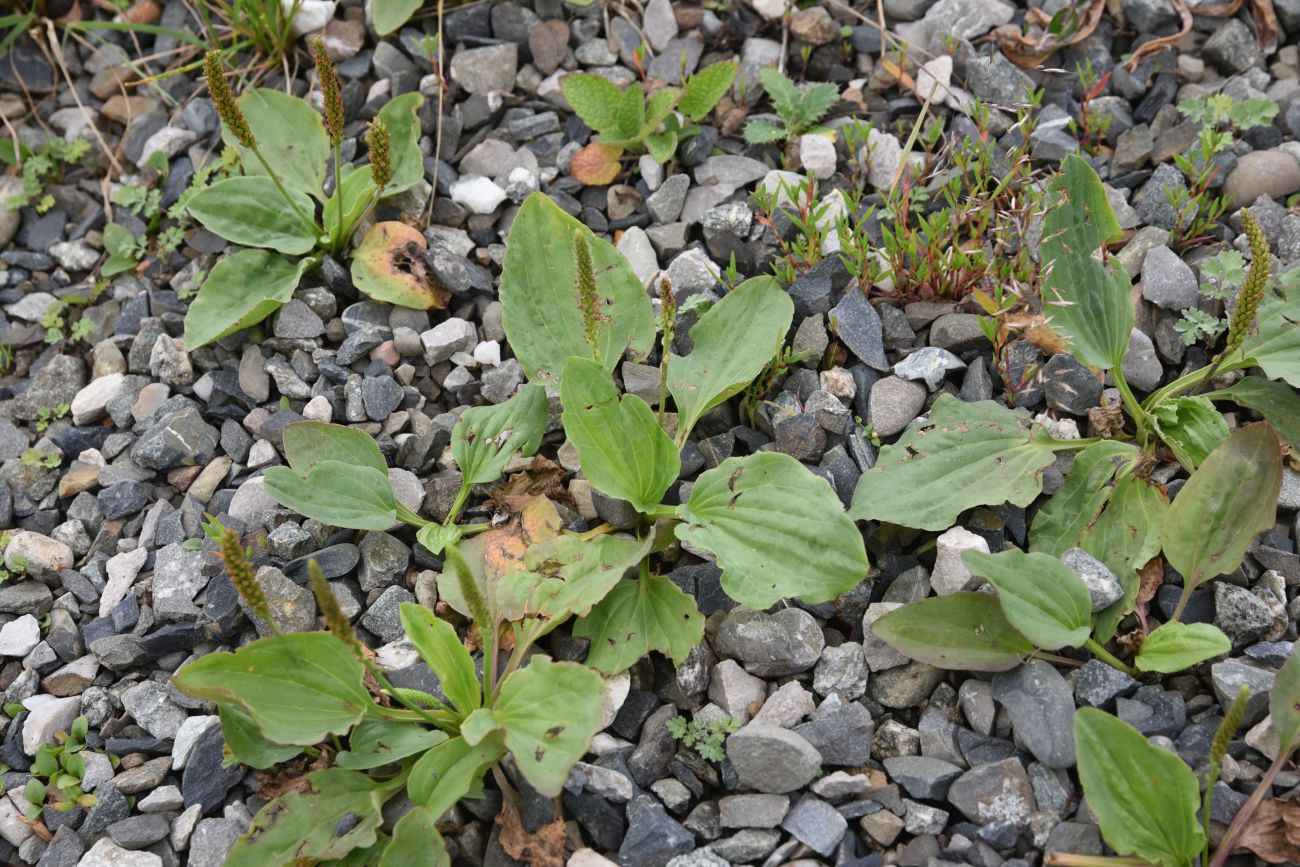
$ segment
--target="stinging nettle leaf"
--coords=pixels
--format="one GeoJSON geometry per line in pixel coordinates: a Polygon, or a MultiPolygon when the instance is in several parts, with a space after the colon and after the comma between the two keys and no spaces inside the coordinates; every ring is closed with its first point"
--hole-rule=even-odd
{"type": "Polygon", "coordinates": [[[700,475],[691,490],[690,499],[677,510],[684,523],[677,528],[678,539],[712,552],[723,571],[722,588],[732,599],[760,611],[789,596],[816,603],[830,600],[857,585],[866,576],[868,562],[862,535],[842,508],[833,489],[790,456],[775,452],[761,452],[744,457],[733,457],[700,475]]]}
{"type": "MultiPolygon", "coordinates": [[[[249,247],[269,248],[287,255],[301,255],[310,252],[317,243],[318,230],[289,205],[272,180],[267,177],[254,175],[222,179],[199,191],[187,203],[192,216],[208,230],[230,242],[249,247]]],[[[315,206],[307,194],[297,191],[289,191],[303,214],[311,214],[315,206]]]]}
{"type": "Polygon", "coordinates": [[[1024,508],[1041,493],[1043,470],[1054,461],[1054,440],[1038,429],[1028,429],[1028,421],[991,401],[965,403],[945,393],[936,400],[926,421],[908,428],[896,444],[884,447],[875,466],[861,475],[848,513],[856,520],[876,520],[924,530],[944,530],[956,523],[959,513],[979,505],[999,505],[1006,501],[1024,508]]]}
{"type": "Polygon", "coordinates": [[[1214,450],[1190,477],[1168,509],[1162,536],[1162,547],[1166,557],[1184,578],[1185,586],[1195,587],[1219,575],[1231,572],[1241,564],[1246,550],[1257,535],[1273,528],[1282,477],[1281,446],[1270,425],[1260,423],[1240,428],[1214,450]]]}
{"type": "Polygon", "coordinates": [[[945,669],[984,671],[1006,671],[1017,667],[1035,651],[1035,647],[1008,622],[997,599],[985,593],[960,592],[945,596],[929,598],[905,605],[884,615],[872,624],[872,631],[883,641],[913,659],[945,669]]]}
{"type": "Polygon", "coordinates": [[[1009,550],[994,555],[968,549],[963,555],[964,562],[973,573],[986,578],[998,591],[998,599],[1008,622],[1035,646],[1047,650],[1082,646],[1091,631],[1091,606],[1089,592],[1083,580],[1061,561],[1052,555],[1009,550]]]}
{"type": "Polygon", "coordinates": [[[1163,673],[1175,673],[1230,651],[1232,641],[1220,630],[1211,624],[1205,623],[1184,624],[1178,621],[1171,621],[1152,631],[1144,640],[1135,661],[1136,668],[1141,671],[1153,671],[1163,673]]]}
{"type": "Polygon", "coordinates": [[[503,682],[493,709],[496,720],[505,729],[505,742],[525,779],[540,793],[549,797],[558,797],[573,765],[584,755],[592,739],[600,728],[603,684],[601,677],[586,666],[569,662],[554,662],[543,656],[534,656],[527,667],[513,672],[503,682]]]}
{"type": "Polygon", "coordinates": [[[1097,817],[1105,841],[1120,855],[1133,855],[1163,867],[1187,867],[1200,852],[1205,839],[1196,817],[1201,795],[1195,775],[1175,753],[1153,745],[1129,724],[1094,708],[1080,708],[1076,713],[1074,727],[1079,775],[1090,806],[1097,817]]]}
{"type": "Polygon", "coordinates": [[[292,262],[267,250],[247,249],[221,258],[213,267],[188,308],[185,319],[184,341],[187,350],[192,351],[233,333],[261,322],[290,300],[302,276],[315,262],[311,257],[292,262]]]}
{"type": "Polygon", "coordinates": [[[583,473],[595,488],[612,497],[630,502],[639,512],[648,513],[659,505],[666,491],[680,474],[680,456],[672,441],[659,425],[653,411],[641,398],[630,394],[620,396],[610,374],[596,361],[574,357],[565,364],[561,384],[562,420],[566,434],[579,453],[583,473]]]}
{"type": "Polygon", "coordinates": [[[265,492],[279,503],[294,511],[332,526],[366,530],[388,530],[397,520],[398,505],[387,472],[333,460],[319,461],[305,474],[286,467],[271,467],[263,472],[265,492]]]}
{"type": "Polygon", "coordinates": [[[454,627],[423,606],[412,603],[401,603],[400,618],[404,632],[422,658],[437,677],[444,693],[456,709],[464,714],[479,709],[482,703],[482,695],[473,659],[460,640],[454,627]]]}
{"type": "Polygon", "coordinates": [[[704,619],[693,598],[682,591],[666,576],[645,576],[635,580],[619,582],[589,613],[575,624],[573,634],[591,641],[586,664],[611,675],[625,670],[653,650],[660,651],[678,663],[682,662],[703,637],[704,619]]]}
{"type": "Polygon", "coordinates": [[[678,442],[683,443],[701,416],[711,408],[740,392],[762,372],[789,329],[794,311],[793,301],[773,278],[764,277],[747,280],[708,310],[689,331],[694,348],[689,356],[670,355],[667,383],[679,413],[678,442]]]}
{"type": "Polygon", "coordinates": [[[536,453],[545,430],[547,418],[547,401],[544,387],[536,384],[524,384],[515,395],[501,404],[472,408],[467,411],[453,429],[451,444],[453,455],[467,485],[484,484],[497,480],[515,452],[530,456],[536,453]]]}

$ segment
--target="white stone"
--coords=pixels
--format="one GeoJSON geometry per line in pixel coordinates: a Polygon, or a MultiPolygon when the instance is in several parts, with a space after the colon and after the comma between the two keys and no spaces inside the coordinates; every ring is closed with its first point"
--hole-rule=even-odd
{"type": "Polygon", "coordinates": [[[750,0],[750,6],[765,19],[769,21],[779,21],[784,15],[788,5],[787,0],[750,0]]]}
{"type": "Polygon", "coordinates": [[[16,789],[7,797],[0,795],[0,836],[13,846],[19,846],[33,834],[32,826],[26,822],[23,810],[12,801],[11,797],[22,798],[21,789],[16,789]]]}
{"type": "Polygon", "coordinates": [[[161,813],[179,810],[184,806],[184,800],[180,789],[174,785],[168,785],[157,788],[137,803],[137,809],[142,813],[161,813]]]}
{"type": "Polygon", "coordinates": [[[656,191],[664,180],[664,167],[648,154],[642,154],[637,161],[642,180],[646,183],[648,189],[652,192],[656,191]]]}
{"type": "Polygon", "coordinates": [[[498,366],[501,362],[501,355],[500,344],[497,340],[480,342],[474,349],[472,357],[477,364],[483,366],[498,366]]]}
{"type": "Polygon", "coordinates": [[[461,177],[450,186],[450,195],[453,201],[465,207],[472,213],[482,215],[492,214],[507,197],[506,192],[498,185],[488,178],[479,176],[461,177]]]}
{"type": "Polygon", "coordinates": [[[189,841],[194,829],[202,815],[202,806],[194,803],[173,820],[169,837],[169,841],[173,849],[179,852],[188,848],[189,841]]]}
{"type": "Polygon", "coordinates": [[[473,323],[466,320],[452,317],[420,334],[424,349],[426,362],[431,366],[449,359],[456,351],[470,351],[477,344],[477,332],[473,323]]]}
{"type": "Polygon", "coordinates": [[[929,61],[921,66],[916,77],[916,92],[919,99],[924,100],[929,99],[934,106],[947,102],[951,104],[953,99],[949,92],[949,86],[953,69],[953,60],[950,55],[942,54],[929,61]]]}
{"type": "Polygon", "coordinates": [[[25,571],[28,576],[39,579],[56,576],[59,572],[72,567],[75,559],[73,551],[67,544],[32,531],[20,530],[12,534],[4,553],[5,566],[11,572],[25,571]]]}
{"type": "Polygon", "coordinates": [[[172,751],[172,770],[182,770],[186,765],[195,745],[208,730],[220,724],[220,719],[217,715],[203,716],[188,716],[176,731],[172,751]]]}
{"type": "Polygon", "coordinates": [[[107,616],[115,606],[123,600],[148,558],[148,551],[142,546],[132,551],[121,553],[109,558],[105,567],[108,578],[100,597],[99,616],[107,616]]]}
{"type": "MultiPolygon", "coordinates": [[[[305,35],[322,29],[334,18],[335,10],[337,5],[336,0],[298,0],[298,6],[297,11],[292,21],[291,31],[294,38],[299,38],[305,35]]],[[[295,0],[279,0],[285,15],[289,15],[295,4],[295,0]]]]}
{"type": "Polygon", "coordinates": [[[100,785],[115,776],[117,772],[106,754],[87,750],[82,753],[85,763],[85,770],[82,777],[82,787],[84,791],[92,791],[100,785]]]}
{"type": "Polygon", "coordinates": [[[799,140],[799,156],[804,169],[812,176],[819,179],[832,177],[836,170],[838,159],[834,143],[828,136],[814,133],[801,136],[799,140]]]}
{"type": "Polygon", "coordinates": [[[604,680],[602,695],[602,720],[600,728],[604,729],[611,725],[630,693],[631,679],[629,671],[625,671],[609,677],[604,680]]]}
{"type": "Polygon", "coordinates": [[[165,126],[147,139],[143,146],[140,158],[137,165],[144,166],[154,154],[161,153],[169,160],[179,154],[198,140],[199,134],[190,130],[175,126],[165,126]]]}
{"type": "Polygon", "coordinates": [[[163,861],[160,856],[146,851],[136,851],[123,848],[105,836],[86,852],[78,863],[78,867],[162,867],[163,861]]]}
{"type": "Polygon", "coordinates": [[[25,656],[34,649],[41,639],[39,622],[32,614],[25,614],[3,625],[0,629],[0,656],[17,657],[25,656]]]}
{"type": "Polygon", "coordinates": [[[633,226],[625,230],[616,245],[632,267],[633,271],[646,287],[650,286],[653,280],[660,270],[657,256],[649,237],[641,227],[633,226]]]}
{"type": "Polygon", "coordinates": [[[892,611],[902,607],[902,603],[892,602],[877,602],[869,605],[864,613],[863,624],[863,643],[864,655],[869,671],[876,672],[899,667],[910,663],[911,659],[880,639],[871,628],[875,621],[892,611]]]}
{"type": "Polygon", "coordinates": [[[805,183],[806,179],[798,173],[782,170],[772,170],[764,177],[759,186],[759,191],[766,196],[773,197],[773,207],[791,203],[801,184],[805,183]]]}
{"type": "Polygon", "coordinates": [[[609,860],[590,848],[583,848],[574,852],[567,862],[566,867],[618,867],[616,862],[609,860]]]}
{"type": "Polygon", "coordinates": [[[888,133],[883,133],[873,128],[869,132],[866,146],[869,183],[878,190],[884,191],[890,189],[902,158],[902,145],[897,137],[888,133]]]}
{"type": "Polygon", "coordinates": [[[85,241],[80,239],[73,241],[65,241],[52,244],[48,250],[49,255],[61,266],[72,271],[84,271],[92,269],[99,259],[100,253],[87,245],[85,241]]]}
{"type": "Polygon", "coordinates": [[[122,372],[105,375],[93,380],[77,392],[70,405],[73,423],[78,426],[85,426],[102,418],[106,413],[108,403],[121,392],[126,378],[122,372]]]}
{"type": "MultiPolygon", "coordinates": [[[[17,301],[8,305],[4,308],[10,317],[29,322],[40,322],[49,310],[58,300],[54,295],[43,292],[33,292],[25,295],[17,301]]],[[[16,195],[20,190],[9,190],[9,195],[16,195]]],[[[0,185],[0,193],[5,192],[5,187],[0,185]]]]}
{"type": "Polygon", "coordinates": [[[155,738],[174,738],[181,727],[188,718],[186,712],[170,701],[168,687],[153,680],[145,680],[123,691],[121,698],[125,711],[144,729],[155,738]]]}
{"type": "Polygon", "coordinates": [[[22,703],[30,712],[23,725],[22,736],[23,751],[30,756],[35,756],[40,746],[46,743],[54,743],[54,735],[59,732],[67,732],[80,711],[81,700],[80,696],[58,698],[47,695],[35,695],[22,703]]]}
{"type": "Polygon", "coordinates": [[[231,500],[228,510],[231,516],[247,526],[259,526],[267,515],[282,507],[264,491],[264,479],[259,475],[242,483],[231,500]]]}
{"type": "Polygon", "coordinates": [[[990,551],[987,540],[957,525],[939,536],[936,542],[936,557],[935,566],[931,576],[931,585],[937,596],[949,595],[967,589],[975,578],[961,557],[965,551],[972,550],[988,553],[990,551]]]}
{"type": "Polygon", "coordinates": [[[389,468],[388,473],[389,479],[396,501],[414,512],[418,512],[425,495],[425,491],[418,477],[409,471],[402,468],[389,468]]]}
{"type": "Polygon", "coordinates": [[[278,453],[273,444],[266,440],[258,439],[250,449],[247,464],[250,469],[255,469],[272,464],[278,461],[278,453]]]}
{"type": "Polygon", "coordinates": [[[317,395],[307,402],[303,409],[302,413],[305,419],[321,422],[328,423],[332,421],[332,406],[328,400],[322,395],[317,395]]]}

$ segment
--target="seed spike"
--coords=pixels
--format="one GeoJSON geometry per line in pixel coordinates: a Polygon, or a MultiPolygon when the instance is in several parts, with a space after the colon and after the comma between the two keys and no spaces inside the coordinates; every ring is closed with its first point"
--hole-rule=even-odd
{"type": "Polygon", "coordinates": [[[323,99],[325,126],[332,146],[338,147],[343,139],[344,117],[344,105],[336,69],[326,50],[324,41],[319,36],[312,39],[311,47],[319,79],[323,99]]]}
{"type": "Polygon", "coordinates": [[[204,532],[217,543],[219,556],[234,587],[248,612],[266,623],[274,634],[280,633],[263,588],[258,580],[254,569],[241,542],[237,531],[223,526],[215,518],[204,524],[204,532]]]}
{"type": "Polygon", "coordinates": [[[582,231],[575,229],[573,243],[575,262],[577,303],[583,322],[585,337],[595,357],[599,358],[599,296],[590,247],[582,231]]]}
{"type": "Polygon", "coordinates": [[[1270,277],[1271,267],[1271,257],[1265,232],[1246,208],[1241,213],[1244,230],[1250,245],[1252,260],[1229,321],[1228,336],[1224,351],[1225,356],[1230,355],[1240,348],[1253,326],[1270,277]]]}
{"type": "Polygon", "coordinates": [[[313,558],[308,561],[308,571],[311,588],[316,599],[318,608],[327,629],[351,649],[356,657],[364,663],[366,659],[361,642],[347,617],[342,610],[318,562],[313,558]]]}
{"type": "Polygon", "coordinates": [[[381,191],[391,182],[393,172],[391,158],[391,137],[389,129],[384,121],[376,117],[370,124],[367,134],[367,143],[370,155],[372,178],[377,188],[381,191]]]}
{"type": "Polygon", "coordinates": [[[250,150],[256,149],[257,141],[226,80],[220,50],[209,50],[205,57],[205,75],[213,104],[222,122],[240,145],[250,150]]]}

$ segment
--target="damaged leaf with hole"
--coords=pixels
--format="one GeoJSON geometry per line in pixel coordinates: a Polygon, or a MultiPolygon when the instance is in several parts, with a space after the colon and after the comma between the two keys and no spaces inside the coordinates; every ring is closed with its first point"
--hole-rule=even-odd
{"type": "Polygon", "coordinates": [[[436,283],[423,258],[427,248],[427,242],[419,231],[403,223],[391,221],[374,224],[355,251],[351,269],[352,279],[359,291],[376,300],[414,309],[445,308],[450,299],[450,293],[436,283]]]}

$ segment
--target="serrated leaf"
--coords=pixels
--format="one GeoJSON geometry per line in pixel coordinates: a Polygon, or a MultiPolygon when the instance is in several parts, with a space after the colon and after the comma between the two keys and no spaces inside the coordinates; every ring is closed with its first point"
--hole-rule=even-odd
{"type": "Polygon", "coordinates": [[[454,627],[423,606],[412,603],[401,603],[400,618],[404,632],[424,661],[437,677],[444,693],[456,709],[463,713],[468,713],[482,706],[482,693],[473,660],[459,638],[454,627]]]}
{"type": "Polygon", "coordinates": [[[501,404],[472,408],[466,411],[453,429],[451,443],[453,456],[467,485],[485,484],[499,479],[506,465],[516,452],[526,456],[535,454],[540,445],[547,421],[547,401],[544,387],[536,384],[524,384],[514,396],[501,404]]]}
{"type": "Polygon", "coordinates": [[[1077,454],[1066,482],[1038,511],[1029,532],[1030,549],[1058,557],[1077,545],[1090,524],[1095,520],[1110,496],[1110,481],[1117,469],[1117,458],[1136,457],[1137,449],[1132,445],[1111,440],[1103,440],[1089,446],[1077,454]]]}
{"type": "Polygon", "coordinates": [[[759,71],[760,82],[772,103],[775,111],[789,124],[800,115],[799,90],[792,80],[773,67],[765,67],[759,71]]]}
{"type": "Polygon", "coordinates": [[[1267,380],[1260,377],[1248,376],[1215,395],[1228,398],[1243,406],[1258,412],[1276,429],[1280,437],[1296,448],[1300,448],[1300,397],[1293,388],[1282,382],[1267,380]]]}
{"type": "MultiPolygon", "coordinates": [[[[315,225],[307,221],[291,206],[270,178],[256,175],[225,178],[199,191],[187,201],[190,214],[205,228],[230,242],[249,247],[269,248],[287,255],[304,255],[315,247],[319,231],[315,225]]],[[[316,206],[306,193],[291,189],[289,193],[302,213],[310,215],[316,206]]]]}
{"type": "Polygon", "coordinates": [[[602,319],[598,324],[598,358],[606,370],[612,370],[625,351],[645,356],[654,344],[656,328],[648,294],[627,261],[611,244],[595,237],[584,225],[561,210],[545,194],[535,193],[524,202],[512,225],[507,243],[500,288],[504,327],[511,346],[530,379],[558,379],[569,356],[593,357],[577,302],[574,234],[581,231],[589,244],[600,297],[602,319]]]}
{"type": "Polygon", "coordinates": [[[1194,469],[1221,443],[1229,436],[1229,429],[1221,414],[1208,398],[1201,396],[1185,396],[1159,404],[1151,412],[1158,434],[1185,467],[1194,469]]]}
{"type": "Polygon", "coordinates": [[[627,669],[651,651],[659,651],[680,664],[703,637],[704,620],[693,598],[682,591],[667,576],[647,576],[631,581],[621,581],[584,617],[575,624],[574,635],[591,641],[586,663],[603,672],[613,674],[627,669]]]}
{"type": "Polygon", "coordinates": [[[584,755],[593,737],[600,729],[602,701],[602,679],[594,671],[578,663],[552,661],[543,656],[535,656],[527,667],[516,671],[504,679],[493,708],[495,718],[505,730],[505,742],[525,779],[543,796],[558,797],[573,765],[584,755]]]}
{"type": "Polygon", "coordinates": [[[566,434],[578,451],[584,474],[594,487],[611,497],[628,501],[640,512],[648,513],[658,506],[669,486],[676,480],[681,468],[677,447],[659,425],[653,412],[642,398],[629,394],[620,397],[611,375],[596,361],[574,357],[569,359],[564,368],[561,384],[562,419],[566,434]]]}
{"type": "Polygon", "coordinates": [[[1231,650],[1231,641],[1219,628],[1207,623],[1184,624],[1178,621],[1171,621],[1155,629],[1144,639],[1134,664],[1138,670],[1165,673],[1176,673],[1231,650]]]}
{"type": "Polygon", "coordinates": [[[284,455],[292,468],[304,473],[323,461],[335,461],[373,469],[386,475],[388,470],[387,462],[372,437],[363,431],[341,425],[310,421],[289,423],[284,429],[282,438],[284,455]]]}
{"type": "Polygon", "coordinates": [[[437,816],[423,807],[414,807],[403,816],[394,827],[392,840],[385,849],[377,867],[450,867],[450,859],[444,842],[436,827],[437,816]]]}
{"type": "Polygon", "coordinates": [[[348,646],[328,632],[292,633],[258,640],[232,653],[210,653],[183,667],[173,678],[174,684],[184,693],[220,704],[234,705],[244,711],[265,738],[279,744],[313,745],[331,734],[344,734],[375,706],[362,681],[363,668],[348,646]]]}
{"type": "Polygon", "coordinates": [[[264,491],[278,503],[300,514],[332,526],[366,530],[386,530],[397,522],[398,505],[387,473],[334,460],[317,462],[306,474],[284,467],[270,467],[263,472],[264,491]]]}
{"type": "Polygon", "coordinates": [[[684,442],[702,415],[710,409],[741,391],[760,374],[777,350],[789,328],[795,311],[791,298],[772,277],[761,277],[747,280],[708,310],[689,331],[694,348],[689,356],[671,355],[668,368],[668,387],[678,410],[678,442],[684,442]]]}
{"type": "Polygon", "coordinates": [[[623,149],[600,141],[593,141],[575,155],[570,164],[570,172],[577,181],[587,186],[602,186],[612,183],[622,169],[619,160],[623,153],[623,149]]]}
{"type": "Polygon", "coordinates": [[[670,131],[662,133],[653,133],[646,136],[645,143],[648,153],[656,162],[665,163],[672,159],[677,148],[678,140],[678,134],[670,131]]]}
{"type": "MultiPolygon", "coordinates": [[[[320,115],[306,101],[277,90],[258,87],[239,96],[237,102],[256,139],[258,151],[265,162],[287,188],[307,194],[317,200],[322,200],[329,143],[320,115]]],[[[238,153],[245,175],[265,176],[269,173],[260,159],[240,145],[223,124],[222,129],[223,142],[238,153]]]]}
{"type": "Polygon", "coordinates": [[[1074,727],[1079,775],[1091,810],[1097,816],[1104,839],[1118,854],[1136,856],[1163,867],[1187,867],[1200,852],[1205,839],[1196,817],[1201,798],[1195,775],[1175,753],[1153,745],[1129,724],[1094,708],[1080,708],[1076,713],[1074,727]]]}
{"type": "Polygon", "coordinates": [[[798,113],[799,123],[806,131],[826,114],[838,99],[838,86],[829,82],[820,82],[814,84],[806,85],[799,94],[799,109],[798,113]]]}
{"type": "Polygon", "coordinates": [[[646,112],[644,89],[638,80],[623,90],[620,96],[616,111],[615,135],[601,137],[613,144],[624,143],[636,140],[645,124],[646,112]]]}
{"type": "Polygon", "coordinates": [[[334,762],[340,767],[356,770],[367,770],[380,767],[423,752],[447,740],[447,735],[440,731],[426,728],[409,722],[375,719],[367,719],[358,724],[351,732],[348,742],[349,749],[338,753],[334,762]]]}
{"type": "Polygon", "coordinates": [[[969,550],[963,554],[963,560],[972,573],[986,578],[998,590],[998,599],[1008,622],[1036,647],[1048,650],[1081,646],[1091,633],[1091,606],[1088,588],[1081,578],[1060,560],[1051,555],[1010,550],[995,554],[969,550]]]}
{"type": "Polygon", "coordinates": [[[1254,424],[1241,428],[1215,449],[1189,478],[1169,508],[1164,524],[1162,547],[1168,560],[1183,577],[1186,587],[1195,587],[1219,575],[1231,572],[1241,564],[1246,550],[1257,535],[1273,528],[1282,476],[1282,464],[1280,443],[1271,427],[1265,424],[1254,424]]]}
{"type": "Polygon", "coordinates": [[[722,587],[732,599],[759,611],[786,597],[798,597],[812,603],[828,601],[857,585],[866,575],[868,563],[862,536],[843,510],[833,489],[787,454],[762,452],[744,457],[731,457],[699,476],[686,503],[677,508],[684,523],[677,528],[678,539],[712,552],[723,571],[722,587]]]}
{"type": "Polygon", "coordinates": [[[1270,713],[1273,725],[1279,737],[1279,742],[1288,752],[1300,745],[1300,656],[1293,650],[1292,654],[1277,673],[1270,695],[1270,713]]]}
{"type": "Polygon", "coordinates": [[[1084,159],[1071,153],[1062,163],[1062,171],[1050,183],[1040,252],[1047,268],[1043,291],[1043,306],[1052,328],[1070,340],[1072,354],[1087,366],[1105,369],[1120,368],[1134,323],[1134,309],[1129,297],[1131,281],[1116,260],[1103,261],[1096,258],[1098,251],[1122,234],[1097,173],[1084,159]]]}
{"type": "Polygon", "coordinates": [[[220,258],[202,284],[186,313],[184,337],[186,349],[191,351],[262,321],[290,300],[303,274],[315,261],[309,258],[292,262],[270,251],[259,249],[248,249],[220,258]]]}
{"type": "Polygon", "coordinates": [[[435,816],[440,816],[462,799],[481,789],[481,779],[485,771],[506,752],[501,735],[496,734],[475,745],[469,745],[463,737],[453,737],[426,751],[413,765],[407,783],[407,794],[415,804],[425,808],[435,816]]]}
{"type": "Polygon", "coordinates": [[[945,669],[984,671],[1006,671],[1017,667],[1034,652],[1035,647],[1008,622],[997,599],[987,594],[971,592],[961,592],[940,597],[933,597],[905,605],[886,614],[872,624],[871,629],[882,640],[910,658],[945,669]]]}
{"type": "Polygon", "coordinates": [[[618,109],[622,94],[620,88],[604,77],[588,73],[571,73],[560,81],[561,90],[570,106],[586,125],[599,133],[614,132],[618,125],[618,109]]]}
{"type": "Polygon", "coordinates": [[[646,106],[646,115],[642,126],[638,132],[637,138],[643,142],[646,136],[654,132],[673,110],[682,94],[679,88],[664,86],[649,97],[646,106]]]}
{"type": "Polygon", "coordinates": [[[744,131],[745,140],[751,144],[764,144],[782,140],[788,135],[785,127],[766,121],[749,121],[746,125],[744,131]]]}
{"type": "Polygon", "coordinates": [[[685,83],[681,99],[677,106],[679,111],[692,121],[701,121],[730,89],[734,81],[738,67],[734,61],[722,61],[711,65],[690,76],[685,83]]]}
{"type": "Polygon", "coordinates": [[[976,506],[1010,503],[1027,507],[1041,492],[1043,470],[1054,461],[1053,440],[1041,431],[1029,429],[1028,421],[991,401],[964,403],[948,394],[941,394],[935,402],[925,423],[909,427],[895,445],[884,447],[875,466],[861,475],[850,508],[850,515],[857,520],[878,520],[923,530],[944,530],[956,523],[959,513],[976,506]]]}

